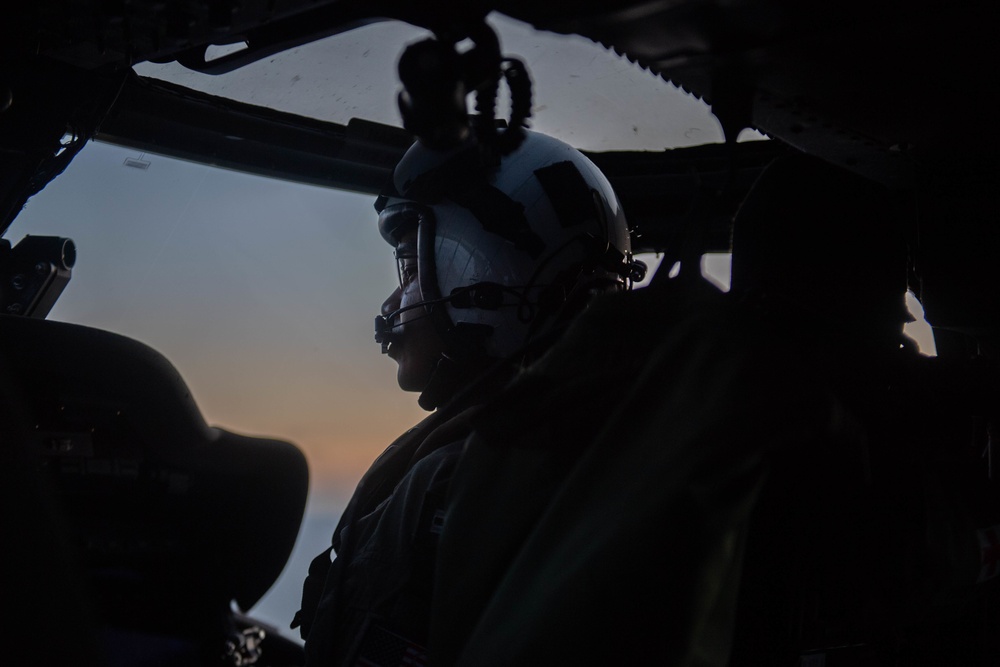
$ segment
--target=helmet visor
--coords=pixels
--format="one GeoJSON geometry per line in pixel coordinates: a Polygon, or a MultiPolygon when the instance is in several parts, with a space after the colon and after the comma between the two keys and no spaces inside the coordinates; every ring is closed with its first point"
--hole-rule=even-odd
{"type": "Polygon", "coordinates": [[[394,203],[391,203],[379,212],[378,223],[379,232],[385,241],[394,247],[398,245],[401,237],[407,232],[415,230],[421,220],[428,215],[428,207],[410,201],[398,200],[394,203]]]}

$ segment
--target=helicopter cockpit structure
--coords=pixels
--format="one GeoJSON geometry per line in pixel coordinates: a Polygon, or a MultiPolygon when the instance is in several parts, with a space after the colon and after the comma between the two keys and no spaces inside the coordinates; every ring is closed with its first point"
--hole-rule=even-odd
{"type": "MultiPolygon", "coordinates": [[[[0,230],[7,230],[28,201],[62,173],[90,139],[277,179],[376,195],[413,139],[444,147],[479,132],[487,151],[507,151],[532,113],[531,70],[505,53],[488,23],[494,11],[544,31],[588,37],[710,104],[726,142],[666,150],[587,152],[612,183],[634,228],[633,249],[663,255],[664,273],[679,264],[685,282],[705,252],[733,253],[733,290],[797,332],[816,293],[836,304],[846,334],[831,344],[831,383],[853,409],[866,446],[844,473],[869,495],[839,515],[837,505],[823,506],[839,536],[865,532],[864,547],[892,540],[901,582],[929,583],[911,618],[875,611],[862,623],[837,626],[856,610],[829,590],[880,556],[845,554],[845,573],[783,579],[780,569],[798,565],[767,554],[776,544],[795,554],[794,540],[815,530],[788,533],[779,516],[800,497],[837,487],[835,477],[812,487],[792,461],[775,469],[776,485],[763,494],[745,560],[746,584],[731,608],[737,627],[710,664],[881,664],[1000,663],[1000,488],[996,444],[1000,406],[1000,184],[996,10],[983,1],[923,8],[892,0],[827,3],[756,0],[593,1],[573,6],[505,1],[450,4],[342,0],[43,0],[6,7],[0,32],[0,230]],[[358,118],[340,124],[239,102],[136,74],[137,64],[174,62],[205,75],[225,73],[300,45],[389,19],[414,24],[434,36],[417,44],[400,44],[400,126],[358,118]],[[934,331],[937,359],[898,347],[903,293],[916,294],[934,331]],[[859,321],[865,334],[892,340],[877,353],[855,341],[859,321]],[[871,506],[887,514],[860,528],[842,517],[864,516],[871,506]],[[771,141],[736,142],[745,128],[757,129],[771,141]],[[875,537],[895,517],[913,523],[875,537]],[[800,595],[791,581],[816,587],[800,595]],[[838,613],[812,613],[822,602],[838,613]]],[[[301,664],[299,646],[273,637],[262,652],[263,630],[229,608],[248,608],[266,592],[289,556],[305,503],[308,472],[300,452],[281,440],[243,436],[208,426],[175,368],[157,351],[122,336],[44,319],[78,262],[72,239],[34,235],[17,243],[0,240],[0,447],[8,514],[3,535],[15,558],[2,567],[14,622],[5,622],[8,650],[35,664],[301,664]]]]}

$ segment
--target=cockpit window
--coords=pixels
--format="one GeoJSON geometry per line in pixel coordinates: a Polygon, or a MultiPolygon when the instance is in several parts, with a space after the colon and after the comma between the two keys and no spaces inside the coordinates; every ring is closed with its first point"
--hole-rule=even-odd
{"type": "MultiPolygon", "coordinates": [[[[723,141],[721,130],[707,104],[600,45],[582,37],[539,32],[520,22],[494,13],[489,19],[498,31],[503,53],[524,59],[533,82],[533,106],[532,129],[560,139],[582,150],[655,150],[723,141]]],[[[163,64],[141,63],[134,68],[141,75],[161,79],[203,92],[316,119],[345,124],[354,117],[397,126],[401,125],[395,97],[399,89],[396,64],[405,45],[428,37],[430,32],[402,23],[389,21],[373,24],[279,53],[225,74],[209,75],[188,70],[176,63],[163,64]]],[[[497,107],[503,116],[509,108],[507,99],[502,96],[497,107]]]]}
{"type": "Polygon", "coordinates": [[[254,176],[99,143],[89,143],[61,176],[32,198],[4,236],[16,244],[27,233],[73,238],[79,254],[72,277],[48,318],[105,329],[140,340],[165,355],[181,373],[208,423],[242,433],[290,439],[306,453],[311,469],[311,497],[299,542],[280,581],[255,609],[255,615],[284,629],[297,607],[308,560],[328,546],[330,530],[362,473],[388,442],[425,415],[411,396],[397,389],[394,363],[382,355],[373,339],[372,322],[383,300],[397,286],[390,248],[378,234],[372,197],[254,176]]]}
{"type": "MultiPolygon", "coordinates": [[[[71,280],[49,318],[110,330],[140,340],[164,354],[179,369],[209,423],[240,432],[287,438],[302,448],[310,462],[312,494],[299,541],[283,576],[253,612],[259,618],[284,628],[297,606],[308,561],[328,545],[330,530],[361,474],[386,443],[424,416],[411,395],[398,391],[394,365],[372,340],[372,320],[384,298],[398,285],[389,248],[378,234],[370,196],[247,175],[103,143],[89,143],[61,176],[32,198],[5,235],[13,244],[29,233],[73,238],[79,255],[71,280]]],[[[533,81],[532,128],[587,151],[656,150],[720,142],[723,135],[707,104],[599,45],[581,37],[540,33],[522,23],[494,14],[503,53],[524,59],[533,81]]],[[[136,64],[136,73],[230,99],[338,124],[357,118],[398,126],[396,63],[404,46],[429,34],[400,22],[381,22],[286,51],[222,75],[204,75],[175,64],[136,64]]],[[[498,107],[503,116],[509,104],[502,89],[498,107]]]]}

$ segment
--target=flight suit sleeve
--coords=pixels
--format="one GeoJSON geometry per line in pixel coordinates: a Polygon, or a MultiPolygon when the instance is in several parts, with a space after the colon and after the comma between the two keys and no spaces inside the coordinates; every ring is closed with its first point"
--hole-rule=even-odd
{"type": "Polygon", "coordinates": [[[443,520],[447,486],[464,442],[458,441],[434,450],[415,463],[386,498],[369,512],[343,525],[338,535],[340,548],[331,564],[306,646],[307,664],[354,664],[365,659],[381,665],[388,655],[410,655],[417,665],[426,645],[437,538],[443,520]]]}

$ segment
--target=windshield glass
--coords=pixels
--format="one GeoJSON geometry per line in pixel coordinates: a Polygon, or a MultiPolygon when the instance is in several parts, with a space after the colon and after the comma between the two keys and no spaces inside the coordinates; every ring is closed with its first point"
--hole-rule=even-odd
{"type": "MultiPolygon", "coordinates": [[[[495,13],[488,18],[499,34],[503,54],[524,59],[533,82],[533,112],[531,127],[584,150],[655,150],[723,141],[720,126],[704,102],[586,38],[542,32],[495,13]]],[[[134,67],[137,73],[215,95],[340,124],[356,117],[397,126],[401,125],[395,97],[399,89],[396,65],[405,45],[427,38],[431,33],[403,23],[387,21],[362,27],[274,55],[223,75],[209,75],[191,71],[176,63],[161,64],[143,63],[134,67]]],[[[497,105],[501,117],[508,112],[504,96],[497,105]]]]}
{"type": "Polygon", "coordinates": [[[310,504],[297,547],[282,579],[255,611],[262,619],[285,629],[298,605],[302,582],[310,559],[328,546],[333,527],[360,475],[388,443],[424,416],[412,395],[398,391],[394,365],[373,341],[373,318],[396,282],[392,250],[377,233],[371,197],[243,174],[98,143],[89,143],[60,177],[31,199],[5,235],[15,245],[26,234],[66,236],[75,241],[79,257],[71,280],[48,318],[110,330],[140,340],[163,354],[180,372],[208,423],[242,433],[288,439],[306,452],[311,474],[310,504]]]}

